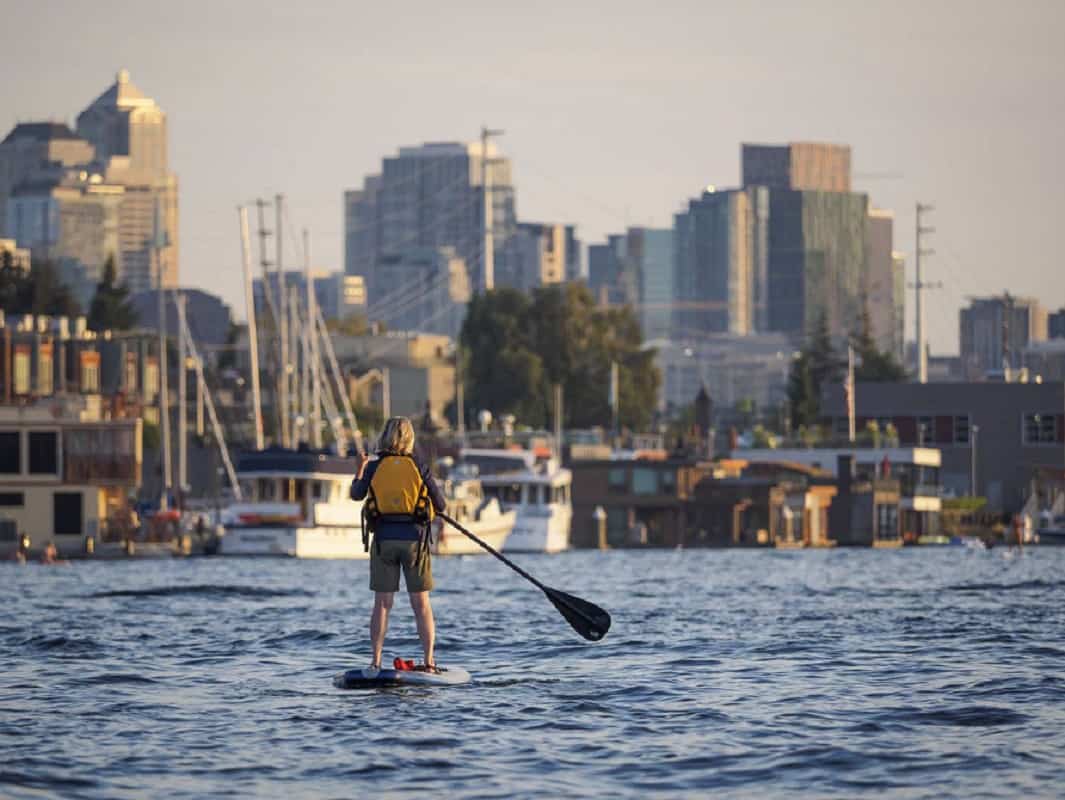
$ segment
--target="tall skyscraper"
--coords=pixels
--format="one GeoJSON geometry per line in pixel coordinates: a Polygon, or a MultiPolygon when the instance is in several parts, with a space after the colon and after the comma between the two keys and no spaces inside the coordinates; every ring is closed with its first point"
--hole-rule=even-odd
{"type": "Polygon", "coordinates": [[[688,211],[674,216],[674,235],[675,239],[673,293],[674,305],[672,327],[676,338],[690,338],[709,333],[750,334],[755,328],[756,277],[759,271],[756,261],[761,254],[762,237],[757,213],[759,190],[709,190],[689,202],[688,211]]]}
{"type": "Polygon", "coordinates": [[[850,150],[845,146],[804,143],[782,146],[742,145],[744,188],[762,187],[768,195],[768,236],[765,290],[756,289],[755,296],[765,296],[765,329],[801,339],[823,316],[833,337],[843,339],[854,330],[862,309],[863,295],[869,288],[866,235],[868,211],[868,196],[850,191],[850,150]]]}
{"type": "Polygon", "coordinates": [[[589,287],[600,304],[615,306],[631,306],[636,311],[644,339],[664,339],[670,336],[671,313],[674,291],[674,232],[670,229],[631,227],[623,234],[609,235],[605,244],[590,245],[589,250],[589,287]]]}
{"type": "Polygon", "coordinates": [[[869,315],[871,334],[880,350],[893,354],[898,352],[898,330],[901,322],[897,318],[901,298],[895,297],[898,290],[896,279],[895,258],[897,254],[893,249],[893,230],[894,216],[892,212],[880,209],[870,208],[868,212],[866,238],[866,253],[867,267],[866,284],[863,290],[865,306],[869,315]]]}
{"type": "Polygon", "coordinates": [[[575,280],[571,275],[579,270],[579,241],[576,237],[574,227],[560,224],[530,223],[518,223],[514,234],[510,239],[510,245],[505,262],[507,270],[496,272],[496,285],[527,289],[575,280]]]}
{"type": "Polygon", "coordinates": [[[77,132],[94,146],[105,183],[124,187],[119,211],[120,277],[133,291],[142,291],[160,285],[172,287],[178,284],[178,180],[168,167],[167,116],[152,99],[146,96],[130,81],[128,71],[120,70],[114,83],[79,115],[77,121],[77,132]]]}
{"type": "Polygon", "coordinates": [[[467,266],[473,289],[485,288],[482,254],[484,237],[483,207],[485,168],[489,179],[492,216],[494,267],[495,275],[506,275],[509,267],[506,261],[509,243],[516,226],[514,192],[510,175],[510,163],[489,143],[486,160],[479,143],[432,143],[400,149],[399,155],[383,159],[381,174],[368,177],[361,189],[345,192],[345,271],[365,276],[371,306],[395,287],[383,283],[378,269],[383,260],[402,260],[407,249],[451,247],[467,266]]]}

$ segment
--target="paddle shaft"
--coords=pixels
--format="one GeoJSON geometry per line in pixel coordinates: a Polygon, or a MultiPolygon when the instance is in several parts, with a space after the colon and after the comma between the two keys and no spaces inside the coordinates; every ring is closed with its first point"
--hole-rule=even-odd
{"type": "Polygon", "coordinates": [[[437,515],[476,543],[487,552],[494,556],[520,575],[537,587],[548,594],[548,588],[534,577],[512,562],[488,544],[444,513],[438,513],[437,515]]]}

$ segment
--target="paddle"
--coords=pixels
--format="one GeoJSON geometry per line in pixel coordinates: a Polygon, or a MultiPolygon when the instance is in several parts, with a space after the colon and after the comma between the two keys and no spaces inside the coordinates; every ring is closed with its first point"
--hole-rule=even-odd
{"type": "Polygon", "coordinates": [[[475,542],[482,548],[500,560],[509,567],[543,591],[547,597],[577,633],[587,640],[597,641],[603,638],[609,630],[611,623],[610,614],[601,608],[585,600],[545,585],[519,567],[446,514],[439,513],[438,516],[475,542]]]}

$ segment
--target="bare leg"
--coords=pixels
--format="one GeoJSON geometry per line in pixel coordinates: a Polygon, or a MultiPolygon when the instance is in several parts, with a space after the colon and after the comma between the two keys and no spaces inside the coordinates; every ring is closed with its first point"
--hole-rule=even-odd
{"type": "Polygon", "coordinates": [[[423,649],[425,664],[430,666],[435,664],[433,653],[435,640],[435,624],[428,591],[409,593],[411,606],[414,613],[418,633],[423,649]]]}
{"type": "Polygon", "coordinates": [[[393,605],[394,599],[394,593],[388,592],[376,592],[374,606],[371,617],[370,632],[373,655],[373,665],[380,668],[383,646],[388,625],[389,612],[393,605]]]}

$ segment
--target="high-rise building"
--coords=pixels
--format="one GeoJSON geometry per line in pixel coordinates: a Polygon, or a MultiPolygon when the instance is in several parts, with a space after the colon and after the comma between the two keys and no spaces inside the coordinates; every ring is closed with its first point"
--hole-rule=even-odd
{"type": "Polygon", "coordinates": [[[506,261],[507,269],[505,273],[496,272],[496,284],[526,289],[561,283],[570,279],[572,256],[569,248],[580,245],[576,241],[573,227],[559,224],[518,223],[514,234],[510,240],[510,247],[506,261]]]}
{"type": "MultiPolygon", "coordinates": [[[[850,149],[844,146],[803,143],[780,146],[746,144],[742,146],[744,189],[763,187],[767,194],[768,228],[765,291],[756,288],[757,307],[765,297],[764,329],[801,339],[823,316],[834,339],[843,339],[854,330],[862,310],[863,296],[870,289],[867,255],[868,196],[850,191],[850,149]]],[[[885,252],[878,243],[877,253],[885,252]]]]}
{"type": "Polygon", "coordinates": [[[898,331],[901,323],[897,318],[901,298],[896,297],[897,288],[895,261],[896,253],[893,249],[893,230],[894,216],[891,211],[869,208],[866,226],[866,260],[867,264],[866,283],[863,291],[865,308],[869,314],[870,332],[878,348],[882,351],[894,354],[898,352],[898,331]]]}
{"type": "Polygon", "coordinates": [[[176,287],[178,280],[178,184],[176,176],[168,170],[167,116],[152,99],[146,96],[130,81],[128,72],[121,70],[114,83],[79,115],[77,121],[77,132],[93,145],[106,184],[122,186],[123,192],[119,212],[119,278],[135,292],[159,286],[176,287]]]}
{"type": "Polygon", "coordinates": [[[700,197],[689,202],[688,210],[674,216],[673,336],[682,340],[710,333],[730,333],[743,336],[754,331],[756,322],[755,305],[759,289],[756,279],[760,271],[759,257],[763,254],[764,226],[758,214],[759,194],[765,190],[708,190],[700,197]]]}
{"type": "Polygon", "coordinates": [[[402,261],[410,249],[451,247],[468,269],[471,285],[478,290],[491,287],[495,282],[485,273],[482,255],[485,229],[483,208],[486,167],[491,200],[494,274],[507,275],[507,250],[516,227],[514,193],[511,183],[509,160],[501,156],[490,142],[486,159],[480,143],[432,143],[401,149],[398,155],[383,160],[381,174],[367,177],[361,190],[345,192],[345,272],[365,276],[371,306],[393,288],[383,283],[378,273],[383,262],[402,261]]]}
{"type": "Polygon", "coordinates": [[[850,146],[819,143],[792,143],[784,145],[743,144],[741,152],[743,180],[743,186],[764,186],[775,189],[789,189],[802,191],[851,192],[850,146]]]}
{"type": "Polygon", "coordinates": [[[1009,371],[1021,367],[1023,351],[1031,344],[1047,340],[1047,312],[1036,299],[1007,295],[971,299],[969,307],[960,310],[960,353],[963,366],[975,377],[1009,371]]]}
{"type": "Polygon", "coordinates": [[[383,321],[389,330],[401,330],[444,335],[455,339],[459,334],[471,294],[471,285],[465,264],[454,248],[448,247],[410,248],[400,253],[383,257],[377,263],[377,277],[381,285],[392,288],[391,293],[380,298],[376,305],[371,305],[369,315],[375,321],[383,321]]]}
{"type": "Polygon", "coordinates": [[[1047,335],[1049,339],[1065,338],[1065,308],[1048,314],[1048,328],[1047,335]]]}
{"type": "Polygon", "coordinates": [[[623,234],[609,235],[606,243],[589,246],[589,287],[600,304],[614,306],[630,306],[636,309],[644,339],[667,338],[670,334],[674,276],[673,230],[632,227],[623,234]]]}
{"type": "Polygon", "coordinates": [[[905,308],[906,288],[905,255],[896,251],[892,253],[893,271],[893,300],[895,308],[894,317],[895,328],[894,333],[894,344],[892,352],[901,365],[906,363],[905,340],[905,308]]]}

